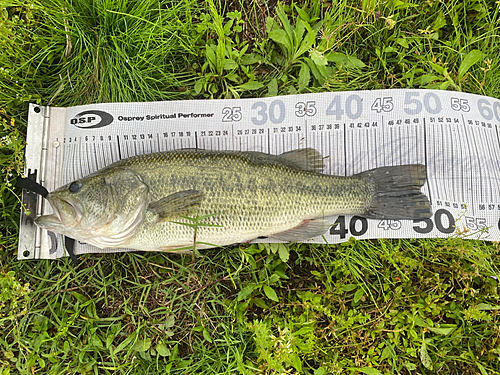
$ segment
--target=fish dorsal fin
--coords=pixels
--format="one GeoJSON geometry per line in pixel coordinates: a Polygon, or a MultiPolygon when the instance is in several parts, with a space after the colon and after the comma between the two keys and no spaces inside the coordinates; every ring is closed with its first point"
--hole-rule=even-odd
{"type": "Polygon", "coordinates": [[[311,238],[322,235],[326,233],[330,226],[330,222],[326,220],[318,219],[313,220],[305,220],[298,226],[283,232],[274,234],[270,237],[280,240],[285,241],[304,241],[311,238]]]}
{"type": "Polygon", "coordinates": [[[159,200],[149,204],[148,209],[158,215],[158,221],[168,221],[177,218],[181,215],[187,214],[198,207],[203,200],[205,196],[203,192],[196,190],[183,190],[185,191],[180,191],[167,196],[159,200]]]}
{"type": "Polygon", "coordinates": [[[319,173],[323,171],[324,167],[323,157],[320,152],[312,148],[304,148],[286,152],[276,156],[277,159],[284,163],[301,170],[319,173]]]}

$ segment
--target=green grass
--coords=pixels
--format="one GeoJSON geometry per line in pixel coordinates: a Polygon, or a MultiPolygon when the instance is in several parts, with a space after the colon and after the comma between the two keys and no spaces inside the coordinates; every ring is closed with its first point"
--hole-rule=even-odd
{"type": "Polygon", "coordinates": [[[377,1],[287,2],[283,5],[265,1],[218,2],[172,1],[132,1],[123,6],[109,0],[13,1],[2,5],[0,13],[0,162],[2,170],[0,212],[0,329],[0,374],[199,374],[342,374],[500,374],[500,299],[498,291],[499,244],[459,239],[353,241],[340,245],[257,245],[206,250],[197,258],[159,253],[98,254],[81,256],[83,263],[75,269],[69,259],[18,262],[16,258],[20,206],[15,181],[22,168],[28,102],[65,106],[98,102],[248,97],[327,91],[407,87],[447,89],[500,97],[500,3],[492,1],[468,0],[409,2],[403,0],[377,1]]]}

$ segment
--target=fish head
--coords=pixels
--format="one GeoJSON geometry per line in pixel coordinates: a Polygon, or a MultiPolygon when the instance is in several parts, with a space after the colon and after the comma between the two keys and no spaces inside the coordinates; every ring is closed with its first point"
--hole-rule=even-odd
{"type": "Polygon", "coordinates": [[[47,198],[53,209],[54,213],[36,218],[34,223],[43,228],[100,247],[118,247],[126,242],[143,218],[148,202],[148,187],[142,181],[139,175],[132,171],[117,169],[107,169],[67,184],[50,193],[47,198]]]}

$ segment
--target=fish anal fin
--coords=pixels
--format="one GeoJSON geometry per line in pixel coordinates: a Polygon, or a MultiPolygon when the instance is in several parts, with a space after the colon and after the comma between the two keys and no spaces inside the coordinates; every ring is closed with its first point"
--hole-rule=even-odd
{"type": "Polygon", "coordinates": [[[283,232],[277,233],[270,236],[272,238],[284,241],[292,241],[297,242],[304,241],[311,238],[325,234],[328,230],[330,226],[330,222],[326,220],[318,219],[312,220],[305,220],[298,226],[283,232]]]}
{"type": "Polygon", "coordinates": [[[192,246],[174,245],[170,245],[172,246],[162,246],[158,248],[158,251],[179,254],[187,254],[192,253],[192,246]]]}
{"type": "Polygon", "coordinates": [[[196,190],[184,190],[172,194],[159,200],[149,204],[148,209],[158,215],[158,221],[168,221],[173,220],[192,211],[197,209],[203,200],[205,196],[203,192],[196,190]]]}

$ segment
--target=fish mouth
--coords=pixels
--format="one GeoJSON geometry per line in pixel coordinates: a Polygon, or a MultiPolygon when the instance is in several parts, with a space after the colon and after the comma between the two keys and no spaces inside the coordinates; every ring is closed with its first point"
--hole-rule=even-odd
{"type": "Polygon", "coordinates": [[[45,229],[50,229],[56,227],[68,227],[75,226],[81,219],[83,215],[83,211],[81,205],[77,202],[72,202],[68,199],[67,199],[49,194],[47,198],[54,212],[53,214],[43,215],[35,219],[36,224],[45,229]]]}

